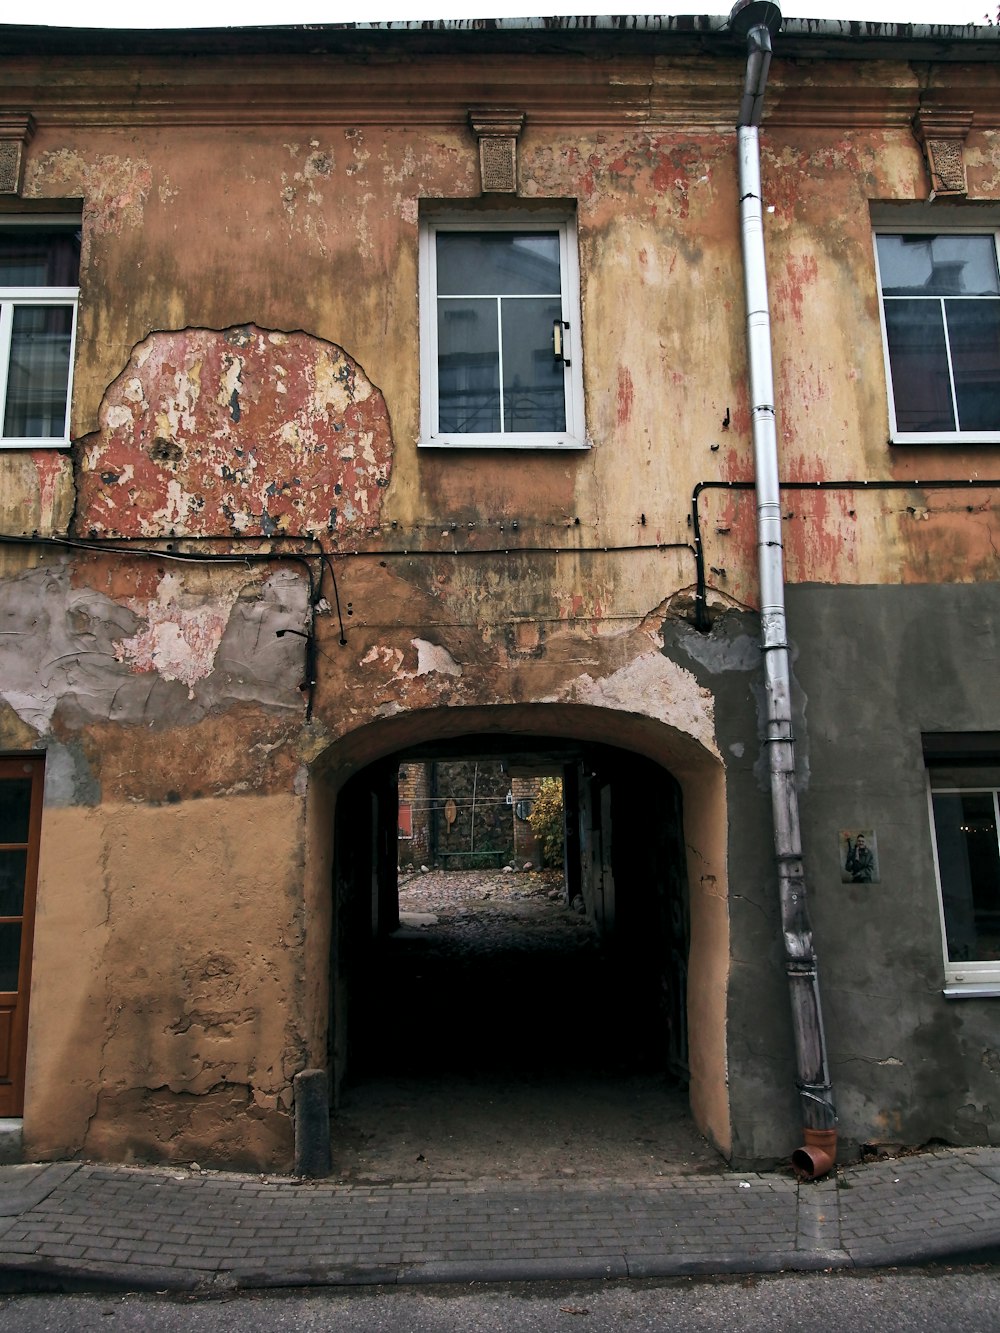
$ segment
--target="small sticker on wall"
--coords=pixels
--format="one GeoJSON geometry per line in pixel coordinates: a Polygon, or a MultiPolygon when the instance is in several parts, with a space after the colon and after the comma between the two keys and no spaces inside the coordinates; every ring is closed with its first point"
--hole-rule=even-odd
{"type": "Polygon", "coordinates": [[[870,829],[841,830],[839,835],[840,851],[841,879],[842,883],[858,883],[863,884],[876,883],[880,881],[876,840],[874,830],[870,829]]]}

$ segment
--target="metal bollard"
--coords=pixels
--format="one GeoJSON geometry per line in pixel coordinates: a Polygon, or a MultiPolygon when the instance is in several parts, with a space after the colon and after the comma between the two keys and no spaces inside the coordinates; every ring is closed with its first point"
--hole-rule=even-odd
{"type": "Polygon", "coordinates": [[[309,1178],[320,1178],[329,1175],[331,1170],[330,1112],[329,1103],[329,1081],[327,1072],[322,1069],[304,1069],[293,1078],[295,1125],[295,1159],[294,1168],[296,1175],[309,1178]]]}

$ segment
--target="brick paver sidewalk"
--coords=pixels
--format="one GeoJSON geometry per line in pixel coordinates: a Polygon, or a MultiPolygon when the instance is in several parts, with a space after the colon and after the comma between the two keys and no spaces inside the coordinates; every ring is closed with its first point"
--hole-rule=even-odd
{"type": "Polygon", "coordinates": [[[64,1163],[0,1168],[0,1284],[5,1290],[100,1285],[134,1289],[215,1290],[249,1286],[547,1278],[628,1277],[861,1266],[1000,1252],[1000,1149],[946,1150],[841,1171],[839,1179],[800,1185],[783,1175],[723,1173],[646,1181],[448,1183],[364,1186],[181,1170],[64,1163]]]}

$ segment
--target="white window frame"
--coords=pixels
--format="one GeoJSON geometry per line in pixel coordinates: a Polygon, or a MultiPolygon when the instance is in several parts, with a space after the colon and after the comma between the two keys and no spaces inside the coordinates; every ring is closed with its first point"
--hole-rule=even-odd
{"type": "Polygon", "coordinates": [[[1000,996],[1000,960],[952,961],[949,956],[947,931],[933,800],[934,795],[980,794],[989,793],[993,795],[996,826],[1000,836],[1000,788],[984,784],[971,778],[968,784],[957,785],[952,781],[935,781],[932,769],[927,774],[927,801],[934,869],[937,889],[945,981],[944,995],[954,998],[970,998],[1000,996]]]}
{"type": "Polygon", "coordinates": [[[575,220],[564,213],[509,213],[485,215],[465,212],[449,214],[440,212],[421,221],[420,240],[420,321],[421,447],[481,449],[586,449],[590,446],[585,432],[580,305],[580,275],[575,220]],[[477,433],[443,432],[438,428],[437,233],[459,231],[536,232],[559,232],[561,299],[568,364],[565,370],[566,429],[558,432],[501,432],[477,433]]]}
{"type": "MultiPolygon", "coordinates": [[[[882,340],[889,411],[889,442],[896,444],[975,444],[1000,443],[1000,430],[994,431],[973,430],[905,432],[897,429],[892,375],[885,315],[885,305],[876,238],[880,235],[987,235],[993,237],[995,254],[1000,271],[1000,230],[990,224],[955,226],[944,222],[940,225],[926,224],[907,225],[902,219],[877,225],[873,229],[873,244],[878,292],[879,316],[882,340]]],[[[946,344],[956,422],[958,420],[957,407],[954,401],[954,381],[945,325],[946,344]]],[[[977,297],[951,299],[983,300],[989,298],[977,297]]]]}
{"type": "MultiPolygon", "coordinates": [[[[60,436],[7,437],[0,433],[0,450],[23,449],[67,448],[70,444],[71,410],[80,286],[66,287],[5,287],[0,284],[0,432],[2,432],[6,411],[7,391],[14,313],[17,306],[70,306],[72,311],[64,433],[60,436]]],[[[80,221],[64,214],[47,215],[26,214],[17,216],[0,215],[0,230],[10,230],[18,226],[45,227],[69,231],[80,227],[80,221]]]]}

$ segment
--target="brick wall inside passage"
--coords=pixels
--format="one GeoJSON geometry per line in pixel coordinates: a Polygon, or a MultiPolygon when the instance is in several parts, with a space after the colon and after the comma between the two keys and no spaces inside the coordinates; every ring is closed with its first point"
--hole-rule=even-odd
{"type": "Polygon", "coordinates": [[[410,763],[399,766],[399,829],[398,858],[401,867],[413,866],[427,863],[430,854],[429,841],[429,822],[430,766],[423,763],[410,763]]]}
{"type": "Polygon", "coordinates": [[[509,799],[511,787],[509,776],[499,761],[448,761],[434,765],[434,858],[444,869],[483,868],[507,864],[514,855],[513,811],[509,799]]]}
{"type": "Polygon", "coordinates": [[[516,865],[521,866],[529,862],[537,868],[541,863],[541,854],[537,839],[527,819],[519,816],[521,812],[527,815],[537,796],[541,781],[539,777],[512,777],[511,786],[514,808],[514,840],[516,865]]]}

